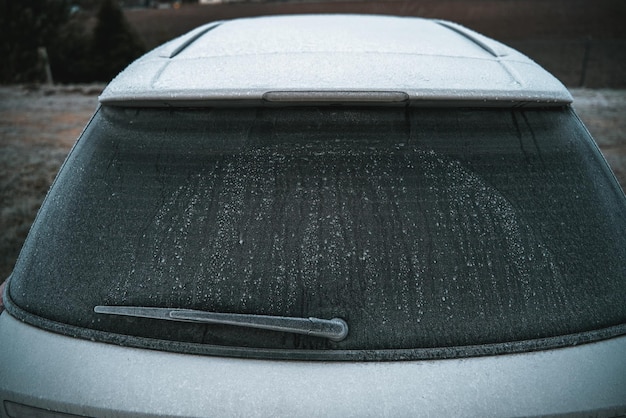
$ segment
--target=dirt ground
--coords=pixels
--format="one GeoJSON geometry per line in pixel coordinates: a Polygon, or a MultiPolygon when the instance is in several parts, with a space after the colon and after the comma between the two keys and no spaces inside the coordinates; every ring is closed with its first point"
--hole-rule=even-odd
{"type": "MultiPolygon", "coordinates": [[[[16,258],[40,204],[65,157],[91,116],[97,105],[97,95],[103,86],[89,86],[46,88],[27,88],[23,86],[0,86],[0,282],[10,274],[16,258]]],[[[623,116],[626,112],[626,90],[603,90],[575,89],[571,91],[575,98],[574,107],[593,135],[624,188],[626,188],[626,120],[623,116]]]]}

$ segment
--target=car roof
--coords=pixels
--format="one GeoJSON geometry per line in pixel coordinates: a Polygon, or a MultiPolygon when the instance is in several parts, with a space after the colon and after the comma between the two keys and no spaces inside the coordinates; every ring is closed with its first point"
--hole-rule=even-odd
{"type": "Polygon", "coordinates": [[[153,50],[133,63],[110,83],[100,97],[101,104],[132,106],[179,106],[336,103],[344,104],[361,103],[457,106],[461,105],[492,106],[531,106],[564,105],[572,102],[571,95],[559,81],[527,57],[511,48],[459,25],[446,21],[409,17],[366,15],[289,15],[238,19],[206,24],[153,50]]]}

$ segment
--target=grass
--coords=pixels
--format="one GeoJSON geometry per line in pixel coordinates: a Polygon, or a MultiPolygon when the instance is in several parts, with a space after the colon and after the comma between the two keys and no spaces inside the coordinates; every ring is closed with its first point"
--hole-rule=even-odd
{"type": "Polygon", "coordinates": [[[48,95],[46,91],[37,91],[33,92],[17,87],[0,87],[0,262],[0,282],[9,275],[42,201],[72,145],[89,119],[96,105],[96,96],[77,93],[48,95]]]}

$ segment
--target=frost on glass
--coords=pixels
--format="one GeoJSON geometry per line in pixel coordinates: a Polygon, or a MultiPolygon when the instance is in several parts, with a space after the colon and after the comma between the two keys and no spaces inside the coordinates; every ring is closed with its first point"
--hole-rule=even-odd
{"type": "MultiPolygon", "coordinates": [[[[97,131],[79,144],[51,196],[34,240],[54,239],[54,247],[29,246],[18,271],[31,273],[44,283],[64,283],[47,289],[46,298],[67,301],[61,306],[44,306],[55,319],[130,334],[185,341],[267,347],[380,349],[453,346],[510,341],[565,334],[617,322],[626,315],[622,306],[624,265],[623,202],[598,172],[599,162],[567,111],[540,112],[370,109],[332,109],[195,111],[102,110],[97,131]],[[346,319],[351,329],[347,340],[337,343],[301,337],[234,332],[227,327],[177,324],[146,324],[139,319],[92,318],[94,305],[137,305],[252,314],[346,319]]],[[[23,284],[25,301],[38,292],[32,285],[23,284]]]]}
{"type": "Polygon", "coordinates": [[[148,264],[128,278],[130,283],[140,283],[143,276],[171,284],[171,298],[184,293],[197,296],[192,305],[224,310],[261,311],[265,313],[310,315],[319,308],[319,315],[356,315],[352,311],[378,313],[367,320],[368,338],[378,339],[389,321],[393,326],[414,327],[433,315],[433,305],[445,311],[449,320],[474,321],[489,316],[532,309],[535,291],[549,287],[553,298],[562,299],[563,278],[554,264],[551,254],[509,203],[496,191],[456,163],[427,152],[403,150],[401,155],[370,151],[358,152],[337,144],[312,150],[289,147],[257,149],[190,178],[166,198],[139,244],[150,251],[148,264]],[[455,308],[458,303],[472,306],[471,310],[455,308]],[[497,306],[486,306],[485,300],[497,300],[497,306]],[[507,276],[508,286],[497,284],[507,276]]]}

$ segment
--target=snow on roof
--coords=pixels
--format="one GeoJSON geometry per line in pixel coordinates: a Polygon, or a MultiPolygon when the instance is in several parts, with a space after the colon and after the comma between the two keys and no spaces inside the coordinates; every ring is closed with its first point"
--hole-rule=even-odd
{"type": "Polygon", "coordinates": [[[555,78],[527,57],[504,45],[454,23],[418,18],[368,15],[294,15],[239,19],[205,25],[155,49],[134,62],[108,85],[100,98],[102,104],[141,106],[229,105],[266,104],[279,102],[300,103],[409,102],[414,105],[426,104],[445,105],[529,106],[562,105],[570,103],[572,99],[566,88],[555,78]]]}

